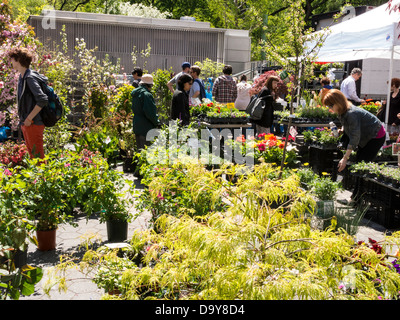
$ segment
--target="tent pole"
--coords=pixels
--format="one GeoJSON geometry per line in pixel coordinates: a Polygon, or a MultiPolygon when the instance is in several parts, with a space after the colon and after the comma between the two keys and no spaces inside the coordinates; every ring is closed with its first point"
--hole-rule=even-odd
{"type": "Polygon", "coordinates": [[[393,71],[393,65],[394,49],[394,45],[392,45],[391,48],[391,55],[389,69],[389,74],[387,90],[387,97],[386,106],[385,119],[386,129],[387,129],[389,124],[388,123],[389,112],[390,104],[391,84],[391,82],[393,71]]]}

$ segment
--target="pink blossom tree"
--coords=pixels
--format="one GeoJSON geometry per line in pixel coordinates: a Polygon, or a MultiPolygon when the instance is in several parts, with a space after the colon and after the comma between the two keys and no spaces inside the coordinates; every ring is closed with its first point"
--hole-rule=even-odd
{"type": "Polygon", "coordinates": [[[14,71],[8,58],[7,54],[11,48],[23,46],[35,52],[40,45],[40,42],[34,38],[34,33],[32,27],[19,21],[12,21],[10,14],[10,10],[6,2],[2,2],[0,5],[0,77],[1,81],[0,86],[0,126],[2,126],[7,122],[7,120],[13,131],[17,130],[19,120],[18,116],[16,100],[18,77],[19,75],[14,71]]]}

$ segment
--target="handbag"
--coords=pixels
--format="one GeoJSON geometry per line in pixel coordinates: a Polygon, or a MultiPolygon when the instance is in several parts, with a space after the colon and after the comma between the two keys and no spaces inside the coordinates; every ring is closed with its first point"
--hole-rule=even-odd
{"type": "Polygon", "coordinates": [[[264,111],[265,105],[265,101],[266,100],[256,97],[252,99],[246,109],[246,114],[247,112],[252,120],[259,120],[262,118],[264,111]]]}

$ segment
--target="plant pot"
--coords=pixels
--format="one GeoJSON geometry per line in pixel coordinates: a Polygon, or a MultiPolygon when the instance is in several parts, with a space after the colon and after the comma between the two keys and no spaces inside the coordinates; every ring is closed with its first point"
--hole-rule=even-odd
{"type": "Polygon", "coordinates": [[[26,265],[27,263],[27,249],[23,251],[19,250],[17,250],[14,256],[14,262],[15,268],[20,268],[26,265]]]}
{"type": "Polygon", "coordinates": [[[108,241],[111,242],[122,242],[126,240],[127,240],[128,228],[128,222],[126,221],[114,220],[108,220],[106,222],[108,241]]]}
{"type": "MultiPolygon", "coordinates": [[[[15,268],[20,268],[26,265],[27,263],[27,249],[23,251],[22,251],[18,249],[15,253],[12,259],[13,259],[14,264],[15,268]]],[[[10,261],[9,260],[6,256],[0,256],[0,264],[6,264],[10,261]]]]}
{"type": "Polygon", "coordinates": [[[321,217],[322,218],[329,218],[333,215],[334,209],[334,201],[332,200],[328,200],[324,201],[317,201],[317,216],[321,217]]]}
{"type": "Polygon", "coordinates": [[[56,246],[56,229],[53,230],[49,230],[45,231],[37,230],[36,232],[38,243],[38,250],[41,251],[46,251],[55,250],[56,246]]]}
{"type": "Polygon", "coordinates": [[[136,168],[136,162],[133,162],[133,158],[131,157],[125,157],[123,161],[123,171],[127,173],[131,173],[135,172],[136,168]]]}

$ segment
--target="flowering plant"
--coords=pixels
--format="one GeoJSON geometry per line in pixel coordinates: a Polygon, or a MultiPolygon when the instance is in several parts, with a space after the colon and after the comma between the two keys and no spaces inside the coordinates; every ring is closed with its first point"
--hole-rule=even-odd
{"type": "MultiPolygon", "coordinates": [[[[273,134],[267,134],[263,133],[258,135],[255,141],[255,159],[257,162],[261,160],[261,158],[268,163],[275,163],[279,165],[282,161],[284,145],[284,138],[280,139],[273,134]]],[[[296,149],[289,143],[287,147],[287,150],[285,158],[285,162],[289,167],[294,165],[296,161],[296,149]]],[[[289,137],[289,141],[293,139],[292,137],[289,137]]]]}
{"type": "Polygon", "coordinates": [[[333,134],[331,129],[327,127],[322,127],[324,128],[317,128],[314,130],[303,131],[304,142],[316,142],[325,145],[332,144],[336,144],[340,141],[340,137],[335,137],[333,134]]]}
{"type": "Polygon", "coordinates": [[[0,83],[0,126],[2,126],[7,120],[13,132],[17,130],[19,120],[16,103],[16,91],[19,74],[13,70],[8,54],[11,48],[16,47],[25,47],[35,52],[40,44],[34,37],[33,28],[26,23],[12,21],[10,14],[7,9],[7,5],[2,3],[0,7],[0,75],[1,82],[0,83]]]}
{"type": "MultiPolygon", "coordinates": [[[[275,76],[279,77],[279,75],[277,71],[272,70],[266,72],[261,75],[255,80],[250,92],[251,95],[258,94],[259,94],[262,89],[264,88],[267,81],[270,76],[275,76]]],[[[277,91],[277,95],[280,96],[286,96],[288,93],[288,89],[286,84],[281,80],[278,83],[277,91]]]]}
{"type": "Polygon", "coordinates": [[[377,101],[377,102],[372,101],[372,99],[367,99],[366,102],[361,104],[360,107],[361,108],[367,111],[368,111],[373,114],[376,115],[378,111],[381,107],[381,102],[377,101]]]}
{"type": "MultiPolygon", "coordinates": [[[[264,162],[273,164],[280,165],[282,161],[285,142],[284,143],[285,138],[279,139],[273,134],[267,134],[263,133],[255,137],[250,137],[247,139],[242,135],[238,137],[234,143],[234,147],[238,147],[241,149],[241,153],[244,157],[247,151],[253,149],[254,151],[254,158],[256,163],[264,162]]],[[[285,164],[290,167],[294,166],[297,162],[296,157],[296,148],[290,144],[290,140],[294,139],[289,135],[289,141],[287,147],[285,158],[285,164]]]]}
{"type": "Polygon", "coordinates": [[[25,157],[27,153],[27,149],[26,145],[22,143],[22,144],[15,143],[9,140],[0,145],[0,163],[8,167],[14,167],[22,165],[22,162],[25,157]]]}

